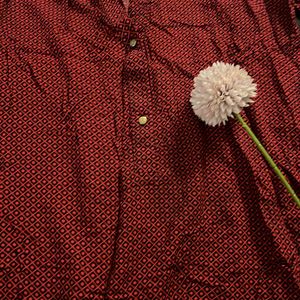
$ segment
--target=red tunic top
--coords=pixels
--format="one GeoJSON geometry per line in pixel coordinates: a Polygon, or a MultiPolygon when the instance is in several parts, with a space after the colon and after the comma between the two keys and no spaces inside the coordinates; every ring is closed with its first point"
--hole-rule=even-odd
{"type": "Polygon", "coordinates": [[[299,251],[300,213],[284,187],[236,120],[232,119],[224,126],[209,127],[196,117],[189,102],[194,76],[218,60],[239,65],[248,71],[258,85],[258,95],[255,103],[241,113],[299,195],[299,133],[300,125],[299,104],[300,32],[295,20],[296,0],[259,1],[131,0],[128,13],[120,0],[90,1],[47,1],[27,0],[23,1],[1,1],[1,46],[0,50],[1,122],[0,151],[1,217],[1,299],[181,299],[299,299],[300,291],[299,251]]]}

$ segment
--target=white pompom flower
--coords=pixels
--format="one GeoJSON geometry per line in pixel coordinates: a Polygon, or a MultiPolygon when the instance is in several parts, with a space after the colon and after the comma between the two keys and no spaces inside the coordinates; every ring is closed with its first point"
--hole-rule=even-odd
{"type": "Polygon", "coordinates": [[[228,117],[235,117],[240,122],[242,126],[249,135],[256,145],[258,149],[270,165],[288,191],[298,207],[300,208],[300,200],[291,186],[285,177],[251,129],[239,113],[245,107],[254,102],[251,98],[256,96],[256,85],[253,80],[244,69],[241,69],[239,65],[235,65],[217,61],[211,66],[200,72],[198,76],[194,78],[194,88],[191,93],[191,97],[190,101],[193,109],[196,115],[207,124],[213,126],[223,124],[228,120],[228,117]]]}
{"type": "Polygon", "coordinates": [[[213,126],[223,124],[228,120],[228,117],[234,117],[233,113],[238,114],[245,107],[254,102],[251,98],[256,96],[256,85],[253,81],[253,79],[244,69],[239,68],[241,66],[217,61],[211,66],[201,71],[198,76],[194,78],[194,88],[191,93],[191,97],[190,102],[195,114],[208,125],[212,125],[213,126]]]}

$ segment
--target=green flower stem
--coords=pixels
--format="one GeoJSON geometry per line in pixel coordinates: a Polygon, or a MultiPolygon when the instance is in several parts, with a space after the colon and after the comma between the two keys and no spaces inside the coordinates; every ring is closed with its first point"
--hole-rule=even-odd
{"type": "Polygon", "coordinates": [[[288,182],[283,174],[279,169],[273,160],[255,135],[250,128],[246,123],[240,114],[234,114],[234,115],[239,121],[242,125],[242,126],[246,131],[257,146],[260,151],[265,158],[278,176],[291,195],[293,199],[300,209],[300,202],[299,197],[298,197],[293,189],[288,182]]]}

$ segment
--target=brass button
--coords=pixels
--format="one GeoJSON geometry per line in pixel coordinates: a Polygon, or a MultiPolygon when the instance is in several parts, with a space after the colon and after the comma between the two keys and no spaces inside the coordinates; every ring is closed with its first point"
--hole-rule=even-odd
{"type": "Polygon", "coordinates": [[[131,39],[129,43],[130,47],[133,48],[136,46],[137,42],[137,40],[135,39],[131,39]]]}
{"type": "Polygon", "coordinates": [[[145,125],[146,124],[148,120],[146,116],[143,116],[139,117],[139,124],[141,125],[145,125]]]}

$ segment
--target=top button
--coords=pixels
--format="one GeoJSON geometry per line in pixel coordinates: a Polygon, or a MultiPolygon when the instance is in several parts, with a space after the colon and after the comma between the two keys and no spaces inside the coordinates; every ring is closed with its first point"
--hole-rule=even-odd
{"type": "Polygon", "coordinates": [[[137,42],[137,40],[135,39],[131,39],[129,43],[130,47],[133,48],[136,46],[137,42]]]}

